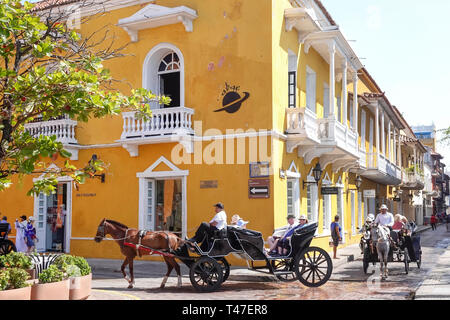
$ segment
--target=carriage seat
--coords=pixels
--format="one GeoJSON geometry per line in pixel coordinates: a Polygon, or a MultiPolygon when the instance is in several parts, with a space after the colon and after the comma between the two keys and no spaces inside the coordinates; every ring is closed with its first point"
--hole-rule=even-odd
{"type": "Polygon", "coordinates": [[[221,230],[215,230],[213,234],[213,239],[211,240],[215,239],[219,239],[222,240],[227,238],[227,229],[226,227],[221,230]]]}

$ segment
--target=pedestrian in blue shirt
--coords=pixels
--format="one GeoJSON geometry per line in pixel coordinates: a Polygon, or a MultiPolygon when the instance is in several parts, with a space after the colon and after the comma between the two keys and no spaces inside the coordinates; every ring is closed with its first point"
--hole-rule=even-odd
{"type": "Polygon", "coordinates": [[[333,259],[339,259],[337,256],[337,249],[340,241],[342,241],[341,230],[341,226],[339,225],[339,221],[340,217],[337,215],[335,216],[335,220],[332,224],[331,222],[331,235],[333,242],[333,251],[334,255],[333,259]]]}

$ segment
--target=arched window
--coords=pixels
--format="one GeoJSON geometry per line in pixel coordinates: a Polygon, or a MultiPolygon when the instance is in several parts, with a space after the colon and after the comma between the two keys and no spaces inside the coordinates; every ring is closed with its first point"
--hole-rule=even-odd
{"type": "Polygon", "coordinates": [[[152,104],[152,108],[163,108],[184,106],[184,72],[183,57],[180,50],[171,44],[165,43],[161,43],[152,49],[147,56],[144,63],[143,76],[143,87],[151,91],[155,94],[169,96],[172,100],[170,105],[160,105],[157,103],[152,104]]]}

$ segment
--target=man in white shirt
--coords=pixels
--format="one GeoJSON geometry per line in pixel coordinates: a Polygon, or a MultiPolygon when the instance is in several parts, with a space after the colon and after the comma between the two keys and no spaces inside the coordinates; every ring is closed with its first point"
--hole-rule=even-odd
{"type": "Polygon", "coordinates": [[[214,231],[219,230],[226,228],[227,224],[227,216],[224,210],[224,206],[221,202],[214,205],[216,214],[212,220],[208,223],[205,222],[201,223],[195,234],[195,236],[187,241],[191,242],[195,242],[199,243],[203,241],[206,234],[210,237],[214,236],[214,231]]]}
{"type": "Polygon", "coordinates": [[[383,204],[380,209],[381,212],[378,214],[374,222],[374,223],[379,225],[388,227],[391,231],[394,224],[394,217],[392,213],[386,211],[388,210],[387,205],[383,204]]]}

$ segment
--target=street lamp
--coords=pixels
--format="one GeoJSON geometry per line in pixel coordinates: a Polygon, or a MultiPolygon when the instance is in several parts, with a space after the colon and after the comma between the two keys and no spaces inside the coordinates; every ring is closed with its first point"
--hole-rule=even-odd
{"type": "Polygon", "coordinates": [[[359,191],[362,185],[362,181],[363,183],[361,176],[358,175],[356,179],[355,178],[355,183],[356,189],[352,189],[350,188],[347,190],[355,190],[359,191]]]}
{"type": "Polygon", "coordinates": [[[321,167],[319,161],[313,170],[313,176],[315,180],[315,182],[313,182],[303,181],[303,188],[305,188],[305,185],[312,184],[314,183],[318,185],[318,183],[321,179],[321,178],[323,171],[321,167]]]}
{"type": "Polygon", "coordinates": [[[89,160],[89,164],[93,170],[93,173],[95,173],[90,177],[95,178],[99,178],[101,181],[101,183],[105,183],[105,177],[106,177],[105,173],[99,174],[95,174],[96,173],[96,169],[93,168],[93,163],[98,160],[98,158],[96,154],[93,154],[90,161],[89,160]]]}

